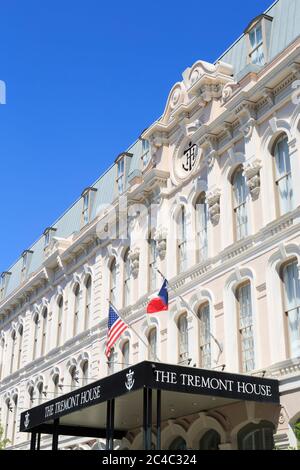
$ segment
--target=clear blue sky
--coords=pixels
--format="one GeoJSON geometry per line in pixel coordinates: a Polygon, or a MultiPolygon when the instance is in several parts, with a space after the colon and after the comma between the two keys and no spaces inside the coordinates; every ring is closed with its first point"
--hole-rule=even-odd
{"type": "Polygon", "coordinates": [[[121,151],[125,150],[163,111],[168,94],[174,83],[181,79],[181,73],[199,59],[213,62],[243,31],[251,19],[266,9],[273,0],[234,0],[196,1],[162,0],[158,1],[128,0],[103,1],[97,0],[0,0],[0,80],[5,80],[7,87],[7,104],[0,106],[0,185],[1,191],[0,272],[9,268],[19,257],[22,251],[32,245],[47,226],[51,225],[80,194],[83,188],[93,183],[121,151]]]}

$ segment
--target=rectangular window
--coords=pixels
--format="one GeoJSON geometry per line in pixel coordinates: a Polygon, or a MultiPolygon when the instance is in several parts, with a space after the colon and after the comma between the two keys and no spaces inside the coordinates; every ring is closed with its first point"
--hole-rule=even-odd
{"type": "Polygon", "coordinates": [[[197,218],[196,222],[197,228],[197,237],[199,254],[198,258],[199,262],[206,260],[208,256],[208,209],[207,205],[205,201],[205,197],[203,197],[196,203],[196,210],[197,218]]]}
{"type": "Polygon", "coordinates": [[[239,324],[240,346],[241,352],[242,372],[248,372],[254,370],[255,366],[254,353],[254,345],[253,324],[252,311],[251,288],[251,284],[246,284],[238,289],[237,294],[237,298],[239,306],[239,324]]]}
{"type": "Polygon", "coordinates": [[[83,221],[84,225],[87,225],[89,222],[89,193],[87,193],[84,195],[83,202],[83,221]]]}
{"type": "Polygon", "coordinates": [[[285,302],[285,311],[288,321],[289,338],[290,346],[290,351],[291,357],[295,358],[300,356],[300,287],[299,274],[297,262],[293,262],[284,267],[284,272],[285,302]]]}
{"type": "Polygon", "coordinates": [[[3,273],[2,273],[0,281],[0,299],[2,299],[5,297],[8,283],[9,276],[12,274],[9,272],[5,272],[3,273]]]}
{"type": "Polygon", "coordinates": [[[249,232],[248,219],[248,215],[247,200],[248,190],[242,168],[236,172],[233,180],[234,200],[234,207],[236,230],[236,237],[237,241],[238,241],[248,236],[249,232]]]}
{"type": "Polygon", "coordinates": [[[148,141],[146,140],[142,140],[142,157],[143,167],[144,169],[147,165],[149,161],[150,157],[150,146],[148,141]]]}
{"type": "Polygon", "coordinates": [[[122,159],[118,161],[117,166],[117,179],[118,191],[119,195],[123,194],[123,193],[125,189],[125,162],[123,157],[122,159]]]}
{"type": "Polygon", "coordinates": [[[200,326],[200,366],[207,369],[211,368],[211,346],[210,323],[210,310],[208,302],[207,304],[203,306],[200,310],[199,314],[200,326]]]}
{"type": "Polygon", "coordinates": [[[250,57],[251,63],[255,64],[256,65],[264,65],[265,63],[265,58],[263,38],[262,27],[262,23],[258,23],[249,33],[250,47],[250,57]]]}
{"type": "Polygon", "coordinates": [[[188,326],[187,317],[186,315],[182,315],[179,320],[178,326],[179,334],[179,364],[186,365],[187,365],[188,361],[189,348],[188,345],[188,326]]]}
{"type": "Polygon", "coordinates": [[[149,266],[149,291],[152,292],[156,289],[156,285],[157,273],[156,269],[157,261],[157,244],[156,240],[155,240],[150,237],[149,240],[150,259],[149,266]]]}
{"type": "Polygon", "coordinates": [[[288,139],[284,137],[277,142],[275,149],[276,173],[276,184],[278,188],[279,196],[280,211],[280,215],[283,215],[293,210],[293,196],[292,175],[291,166],[288,143],[288,139]]]}

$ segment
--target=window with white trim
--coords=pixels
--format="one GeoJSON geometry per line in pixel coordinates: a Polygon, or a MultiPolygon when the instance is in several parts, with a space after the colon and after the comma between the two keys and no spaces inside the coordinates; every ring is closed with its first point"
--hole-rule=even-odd
{"type": "Polygon", "coordinates": [[[232,181],[233,188],[234,210],[235,223],[236,235],[236,240],[238,241],[248,236],[249,232],[248,210],[247,203],[248,189],[242,167],[239,167],[234,174],[232,181]]]}
{"type": "Polygon", "coordinates": [[[276,171],[276,177],[275,181],[279,202],[280,215],[283,215],[293,210],[293,193],[292,174],[289,150],[288,142],[288,138],[284,133],[279,139],[276,143],[274,148],[274,152],[276,171]]]}
{"type": "Polygon", "coordinates": [[[34,361],[37,357],[38,351],[38,345],[39,327],[40,322],[39,317],[39,316],[37,313],[34,317],[33,321],[34,323],[34,333],[33,352],[33,359],[34,361]]]}
{"type": "Polygon", "coordinates": [[[110,270],[110,301],[114,306],[116,303],[116,297],[117,277],[117,270],[116,259],[114,258],[111,263],[110,270]]]}
{"type": "Polygon", "coordinates": [[[249,33],[250,47],[250,52],[249,54],[250,58],[250,62],[256,65],[260,65],[261,66],[265,64],[265,56],[263,36],[263,31],[262,24],[263,23],[259,22],[251,29],[249,33]]]}
{"type": "Polygon", "coordinates": [[[19,370],[21,366],[22,355],[23,343],[23,325],[20,325],[19,329],[18,330],[18,350],[17,365],[17,369],[15,370],[19,370]]]}
{"type": "Polygon", "coordinates": [[[151,361],[156,361],[157,359],[157,328],[155,327],[151,329],[148,335],[148,360],[151,361]]]}
{"type": "Polygon", "coordinates": [[[129,253],[130,255],[130,250],[128,249],[125,254],[124,259],[124,307],[127,307],[130,303],[130,296],[131,292],[130,288],[131,280],[131,267],[129,253]]]}
{"type": "Polygon", "coordinates": [[[200,367],[202,368],[211,369],[211,336],[210,313],[210,308],[209,301],[199,308],[198,316],[200,324],[200,367]]]}
{"type": "Polygon", "coordinates": [[[62,344],[62,334],[63,320],[64,300],[63,296],[60,296],[58,300],[58,305],[57,303],[58,311],[57,330],[57,347],[61,346],[62,344]]]}
{"type": "Polygon", "coordinates": [[[293,358],[300,357],[300,290],[299,271],[297,261],[295,260],[285,265],[283,269],[283,276],[285,299],[285,313],[288,325],[289,345],[290,356],[293,358]]]}
{"type": "Polygon", "coordinates": [[[156,272],[157,264],[157,241],[150,235],[148,240],[149,254],[149,291],[152,292],[157,288],[157,270],[156,272]]]}
{"type": "Polygon", "coordinates": [[[198,258],[197,256],[199,262],[206,260],[208,256],[208,207],[206,201],[206,197],[205,193],[202,193],[197,200],[195,208],[196,210],[196,230],[197,236],[196,245],[198,253],[198,258]]]}
{"type": "Polygon", "coordinates": [[[1,300],[5,297],[8,283],[9,276],[12,274],[9,272],[4,272],[1,274],[0,285],[0,298],[1,300]]]}
{"type": "Polygon", "coordinates": [[[123,156],[117,163],[117,183],[118,191],[119,195],[123,194],[125,189],[125,159],[123,156]]]}
{"type": "Polygon", "coordinates": [[[14,370],[15,359],[15,355],[17,343],[17,334],[15,330],[14,329],[11,335],[11,353],[10,370],[10,374],[12,374],[14,370]]]}
{"type": "Polygon", "coordinates": [[[186,216],[186,211],[184,205],[180,210],[178,217],[177,223],[178,227],[178,265],[179,273],[181,273],[185,271],[187,267],[187,239],[186,216]]]}
{"type": "Polygon", "coordinates": [[[143,168],[145,168],[147,165],[150,159],[150,145],[148,140],[146,140],[142,139],[142,155],[141,159],[142,159],[143,168]]]}
{"type": "Polygon", "coordinates": [[[50,227],[44,231],[44,248],[46,249],[50,244],[54,234],[57,230],[56,228],[50,227]]]}
{"type": "Polygon", "coordinates": [[[129,367],[130,365],[130,356],[129,358],[130,350],[130,345],[129,341],[127,341],[123,344],[122,351],[122,368],[124,369],[129,367]]]}
{"type": "Polygon", "coordinates": [[[251,285],[249,282],[237,288],[236,295],[237,300],[238,304],[238,317],[239,339],[240,352],[241,360],[242,372],[246,373],[251,371],[255,369],[254,335],[253,328],[252,302],[251,293],[251,285]]]}
{"type": "Polygon", "coordinates": [[[85,321],[84,330],[86,330],[90,328],[91,305],[92,287],[92,278],[89,274],[85,282],[85,321]]]}
{"type": "Polygon", "coordinates": [[[82,386],[88,385],[88,379],[89,367],[89,363],[87,359],[82,365],[81,369],[82,371],[82,386]]]}
{"type": "Polygon", "coordinates": [[[178,363],[181,364],[187,364],[188,362],[189,349],[188,338],[188,325],[187,316],[188,315],[185,314],[181,315],[178,321],[178,332],[179,352],[178,363]]]}
{"type": "Polygon", "coordinates": [[[76,336],[79,332],[80,311],[80,285],[77,283],[74,288],[74,312],[73,331],[73,335],[76,336]]]}
{"type": "Polygon", "coordinates": [[[43,357],[46,353],[47,332],[48,328],[48,309],[46,308],[45,307],[42,313],[42,332],[41,351],[41,356],[43,357]]]}

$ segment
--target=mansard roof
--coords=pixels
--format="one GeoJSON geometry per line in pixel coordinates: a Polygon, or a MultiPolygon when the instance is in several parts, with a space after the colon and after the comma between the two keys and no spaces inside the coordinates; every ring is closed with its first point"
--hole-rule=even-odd
{"type": "MultiPolygon", "coordinates": [[[[197,71],[200,67],[206,80],[212,80],[212,74],[224,84],[239,79],[248,66],[247,34],[244,33],[234,44],[221,55],[214,65],[199,61],[185,72],[184,81],[175,85],[171,91],[164,115],[170,111],[170,101],[177,105],[176,100],[182,100],[182,105],[185,106],[185,91],[182,92],[182,85],[186,80],[190,87],[188,91],[193,95],[193,88],[197,88],[198,84],[197,71]],[[186,77],[189,71],[191,76],[186,77]]],[[[268,61],[271,61],[300,35],[300,0],[277,0],[262,16],[272,18],[269,41],[268,61]]],[[[117,172],[115,163],[90,187],[97,190],[94,194],[94,199],[91,211],[90,219],[95,220],[97,207],[102,204],[112,204],[118,195],[116,181],[117,172]]],[[[80,197],[51,227],[55,232],[55,238],[66,239],[80,232],[82,219],[82,201],[80,197]]],[[[134,175],[141,173],[143,146],[142,138],[140,138],[127,149],[124,155],[130,154],[126,170],[126,188],[134,175]]],[[[34,275],[42,266],[45,259],[44,244],[44,238],[42,237],[30,247],[31,254],[27,271],[27,279],[34,275]]],[[[22,258],[20,258],[8,271],[12,274],[6,279],[5,298],[11,295],[21,284],[22,258]]],[[[250,24],[254,24],[256,17],[250,24]]]]}

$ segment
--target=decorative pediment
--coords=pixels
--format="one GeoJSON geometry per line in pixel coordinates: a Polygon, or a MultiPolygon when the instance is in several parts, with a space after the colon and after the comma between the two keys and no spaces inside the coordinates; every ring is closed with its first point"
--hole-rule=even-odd
{"type": "MultiPolygon", "coordinates": [[[[183,74],[183,81],[176,83],[170,92],[164,112],[161,118],[143,133],[143,138],[150,141],[151,145],[157,148],[163,145],[168,138],[167,133],[177,125],[185,121],[185,125],[194,127],[194,121],[186,122],[190,120],[190,115],[200,108],[206,107],[208,103],[214,100],[219,100],[221,104],[223,88],[229,84],[234,84],[233,69],[231,65],[221,62],[215,64],[211,64],[203,61],[197,61],[192,67],[185,70],[183,74]]],[[[198,121],[196,121],[196,129],[198,126],[198,121]]]]}

